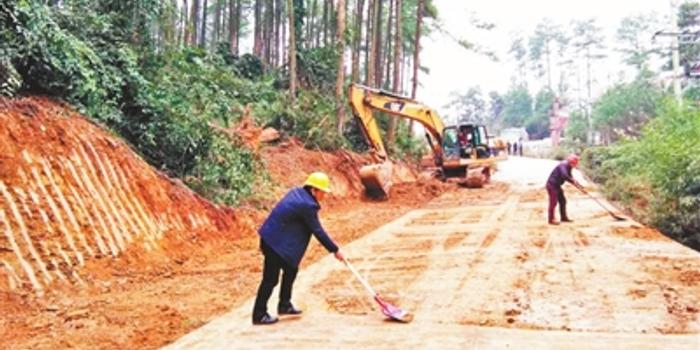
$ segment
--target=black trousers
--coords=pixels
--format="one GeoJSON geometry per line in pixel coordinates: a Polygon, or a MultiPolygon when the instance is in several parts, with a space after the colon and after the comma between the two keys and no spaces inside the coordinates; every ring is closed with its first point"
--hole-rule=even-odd
{"type": "Polygon", "coordinates": [[[260,243],[260,247],[264,255],[263,276],[257,294],[253,311],[253,318],[259,318],[267,313],[267,304],[275,286],[279,283],[279,276],[281,270],[283,273],[279,297],[279,306],[287,306],[291,305],[291,297],[293,284],[298,271],[298,267],[290,265],[261,239],[260,243]]]}

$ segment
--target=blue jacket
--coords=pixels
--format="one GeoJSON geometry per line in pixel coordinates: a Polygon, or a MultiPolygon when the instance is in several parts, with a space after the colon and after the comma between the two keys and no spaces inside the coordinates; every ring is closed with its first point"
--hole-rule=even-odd
{"type": "Polygon", "coordinates": [[[339,249],[322,227],[318,217],[320,206],[313,196],[300,186],[289,191],[277,204],[258,231],[263,241],[282,257],[285,261],[294,266],[298,266],[307,248],[312,233],[330,253],[334,253],[339,249]]]}
{"type": "Polygon", "coordinates": [[[572,175],[572,167],[568,161],[562,161],[557,165],[551,173],[548,179],[547,184],[548,187],[561,187],[565,181],[569,182],[573,184],[574,182],[572,175]]]}

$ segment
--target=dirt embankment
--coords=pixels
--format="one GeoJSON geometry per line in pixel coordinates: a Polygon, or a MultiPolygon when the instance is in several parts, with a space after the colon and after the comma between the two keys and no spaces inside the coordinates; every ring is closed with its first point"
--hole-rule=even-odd
{"type": "MultiPolygon", "coordinates": [[[[0,343],[10,348],[155,348],[181,336],[253,295],[259,278],[261,261],[255,231],[270,207],[289,187],[301,183],[308,172],[322,169],[330,174],[335,192],[324,205],[321,216],[329,232],[342,245],[442,193],[448,186],[434,181],[400,184],[393,188],[390,201],[378,202],[361,199],[357,170],[366,160],[361,155],[345,152],[325,153],[306,150],[293,140],[259,151],[270,172],[274,189],[264,200],[234,209],[215,205],[201,198],[180,183],[152,169],[125,144],[65,106],[45,99],[29,98],[17,100],[0,100],[0,264],[0,343]]],[[[327,253],[314,242],[304,263],[308,264],[327,253]]],[[[400,180],[416,180],[416,175],[407,167],[399,167],[400,180]]]]}

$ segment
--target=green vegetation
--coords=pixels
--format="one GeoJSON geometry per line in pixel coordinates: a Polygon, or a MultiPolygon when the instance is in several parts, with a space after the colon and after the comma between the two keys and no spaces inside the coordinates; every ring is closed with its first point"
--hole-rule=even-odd
{"type": "MultiPolygon", "coordinates": [[[[68,101],[82,113],[97,121],[125,139],[153,166],[183,180],[204,196],[219,202],[234,204],[253,193],[255,186],[267,178],[259,158],[239,142],[217,131],[212,126],[230,127],[240,119],[248,107],[258,125],[275,127],[288,137],[298,137],[310,148],[331,150],[343,147],[361,150],[365,143],[350,120],[343,137],[337,134],[335,87],[338,56],[333,45],[301,49],[297,54],[300,89],[292,100],[289,95],[289,75],[284,66],[275,67],[253,54],[234,55],[227,42],[212,43],[210,48],[178,42],[169,30],[183,28],[170,24],[179,9],[165,2],[127,0],[122,2],[73,0],[60,2],[18,1],[0,3],[0,94],[7,96],[38,94],[68,101]]],[[[399,154],[423,152],[401,128],[394,150],[399,154]]],[[[198,41],[190,35],[186,40],[198,41]]]]}
{"type": "Polygon", "coordinates": [[[658,105],[654,117],[643,129],[638,139],[628,139],[613,146],[590,148],[584,153],[584,162],[587,172],[595,182],[601,183],[612,198],[619,201],[632,210],[634,215],[643,221],[654,224],[671,237],[700,251],[700,153],[696,150],[700,149],[700,111],[693,107],[679,107],[674,101],[667,101],[658,105]]]}
{"type": "Polygon", "coordinates": [[[20,1],[15,6],[2,5],[2,51],[9,54],[5,69],[16,73],[19,84],[10,93],[25,93],[42,94],[67,100],[82,112],[122,135],[154,166],[186,181],[211,198],[228,203],[234,203],[250,193],[260,170],[258,162],[250,152],[227,141],[207,125],[212,121],[230,122],[234,115],[231,109],[258,96],[249,96],[250,92],[276,94],[265,82],[238,78],[233,67],[224,65],[223,61],[195,49],[175,50],[156,56],[152,51],[139,52],[136,45],[129,44],[118,26],[123,18],[114,14],[102,14],[87,11],[78,15],[73,12],[56,10],[36,2],[20,1]]]}
{"type": "MultiPolygon", "coordinates": [[[[594,181],[602,184],[605,192],[631,210],[637,219],[654,225],[679,241],[700,251],[700,153],[696,151],[700,145],[700,115],[698,109],[700,98],[700,81],[690,73],[700,60],[700,50],[689,34],[681,35],[679,49],[681,67],[685,68],[686,76],[679,79],[685,101],[680,103],[670,97],[672,87],[662,73],[672,68],[669,52],[653,41],[640,39],[659,35],[668,36],[668,32],[657,32],[667,22],[656,13],[632,13],[621,20],[614,37],[607,39],[594,18],[576,20],[565,26],[545,18],[530,33],[514,37],[509,53],[514,69],[511,88],[503,94],[490,92],[488,102],[478,94],[455,93],[451,106],[458,106],[465,116],[471,117],[470,111],[482,111],[478,120],[490,126],[493,134],[506,127],[525,127],[531,139],[539,140],[550,136],[550,115],[555,100],[559,100],[570,115],[560,144],[544,153],[553,159],[563,159],[572,152],[583,153],[587,173],[594,181]],[[602,84],[604,91],[598,96],[596,90],[601,87],[601,63],[626,65],[608,84],[602,84]],[[611,60],[613,50],[622,55],[617,63],[611,60]]],[[[699,22],[697,15],[700,5],[696,2],[683,2],[677,9],[678,32],[691,34],[699,22]]],[[[478,87],[470,87],[468,91],[478,91],[478,87]]]]}
{"type": "Polygon", "coordinates": [[[548,136],[550,124],[550,111],[555,99],[554,93],[546,88],[539,91],[534,100],[534,105],[533,114],[525,120],[525,125],[527,132],[535,138],[538,139],[548,136]]]}
{"type": "Polygon", "coordinates": [[[595,130],[599,131],[606,142],[616,141],[623,136],[638,136],[640,130],[653,116],[658,105],[664,95],[661,89],[643,79],[638,79],[630,83],[617,85],[606,91],[595,103],[592,114],[593,126],[595,130]]]}

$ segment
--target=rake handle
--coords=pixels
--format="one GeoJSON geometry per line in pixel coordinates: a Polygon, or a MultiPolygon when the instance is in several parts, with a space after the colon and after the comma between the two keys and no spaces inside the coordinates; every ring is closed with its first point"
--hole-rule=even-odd
{"type": "Polygon", "coordinates": [[[599,206],[605,210],[612,216],[615,218],[618,218],[619,216],[615,214],[608,208],[597,198],[587,191],[580,187],[577,187],[581,192],[585,194],[596,202],[599,206]]]}
{"type": "MultiPolygon", "coordinates": [[[[614,218],[618,220],[624,220],[624,218],[616,214],[611,210],[606,207],[608,206],[603,205],[598,199],[587,191],[586,191],[581,187],[577,186],[578,189],[582,192],[587,195],[595,201],[614,218]]],[[[587,181],[592,182],[582,171],[581,174],[587,181]]]]}

